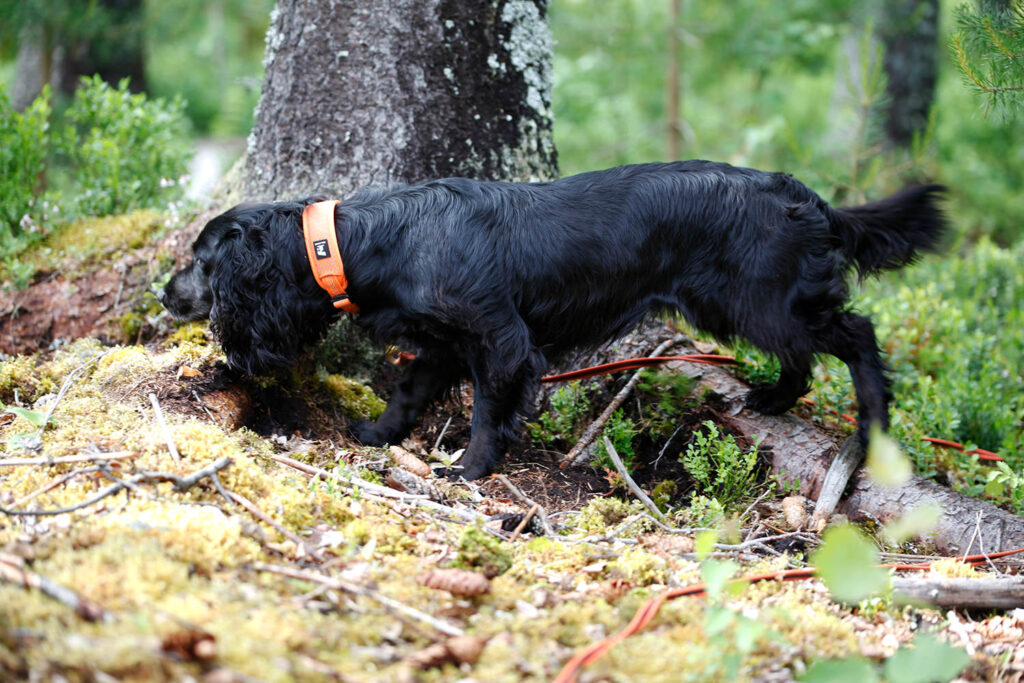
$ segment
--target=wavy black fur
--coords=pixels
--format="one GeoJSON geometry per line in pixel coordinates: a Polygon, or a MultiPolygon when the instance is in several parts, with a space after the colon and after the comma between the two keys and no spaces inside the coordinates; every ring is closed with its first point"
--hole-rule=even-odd
{"type": "MultiPolygon", "coordinates": [[[[937,203],[941,186],[913,187],[876,203],[836,210],[791,176],[702,161],[625,166],[544,183],[508,183],[450,179],[394,188],[362,190],[338,205],[336,223],[352,300],[362,308],[357,320],[379,338],[417,351],[380,421],[355,425],[356,437],[369,445],[399,441],[413,426],[425,406],[466,377],[475,384],[472,436],[463,460],[467,478],[481,477],[498,466],[524,415],[530,411],[538,380],[551,361],[573,349],[596,346],[625,333],[653,311],[678,311],[697,327],[723,339],[742,337],[781,359],[779,382],[752,388],[747,405],[766,413],[783,413],[807,390],[813,356],[826,352],[849,365],[859,401],[861,425],[888,423],[888,384],[871,321],[848,310],[845,272],[854,267],[861,275],[903,265],[938,243],[946,225],[937,203]]],[[[250,373],[292,363],[303,348],[317,341],[339,314],[311,276],[301,232],[301,210],[310,200],[237,207],[210,221],[194,244],[195,262],[170,280],[161,298],[177,319],[211,319],[232,367],[250,373]]]]}

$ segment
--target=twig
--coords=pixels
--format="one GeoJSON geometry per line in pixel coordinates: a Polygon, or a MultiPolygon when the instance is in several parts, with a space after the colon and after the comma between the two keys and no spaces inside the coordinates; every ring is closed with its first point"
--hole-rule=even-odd
{"type": "Polygon", "coordinates": [[[230,458],[224,457],[197,471],[185,477],[181,477],[167,473],[153,472],[144,472],[124,480],[118,480],[89,499],[68,507],[51,510],[32,511],[22,510],[13,510],[0,507],[0,513],[12,516],[51,516],[69,513],[89,506],[120,491],[140,483],[169,482],[173,484],[175,490],[181,492],[190,488],[204,478],[225,468],[232,463],[230,458]]]}
{"type": "Polygon", "coordinates": [[[440,632],[450,636],[464,636],[464,630],[437,619],[432,616],[379,593],[371,589],[335,577],[331,577],[318,573],[299,570],[290,567],[260,563],[253,563],[253,570],[274,573],[291,578],[322,584],[334,589],[351,594],[368,598],[382,605],[390,612],[398,616],[408,617],[428,625],[440,632]]]}
{"type": "Polygon", "coordinates": [[[81,373],[100,359],[114,350],[112,348],[99,353],[83,364],[71,371],[65,379],[55,399],[50,403],[41,425],[38,433],[41,437],[43,431],[50,420],[57,406],[69,390],[75,381],[81,373]]]}
{"type": "Polygon", "coordinates": [[[686,423],[680,423],[670,436],[661,449],[657,457],[653,462],[652,469],[656,469],[668,447],[679,431],[683,429],[686,423]]]}
{"type": "Polygon", "coordinates": [[[109,613],[95,602],[81,596],[73,590],[55,582],[28,569],[24,565],[24,561],[19,557],[0,551],[0,579],[28,588],[34,588],[74,610],[76,614],[87,621],[93,622],[109,619],[109,613]]]}
{"type": "Polygon", "coordinates": [[[972,535],[963,556],[966,558],[969,554],[978,535],[980,530],[980,524],[982,516],[982,512],[983,511],[979,510],[977,516],[976,524],[975,524],[972,535]]]}
{"type": "Polygon", "coordinates": [[[271,459],[278,463],[300,471],[312,476],[317,476],[334,481],[352,494],[357,488],[380,497],[380,503],[387,499],[393,502],[403,502],[451,515],[468,522],[478,522],[482,524],[486,522],[487,518],[473,511],[459,509],[441,504],[426,498],[426,496],[403,493],[365,481],[355,476],[347,478],[336,473],[298,461],[283,455],[271,455],[271,459]]]}
{"type": "Polygon", "coordinates": [[[515,541],[531,520],[539,509],[539,505],[535,503],[529,510],[513,531],[510,541],[515,541]]]}
{"type": "Polygon", "coordinates": [[[609,438],[606,436],[603,438],[606,450],[616,469],[622,477],[628,488],[652,514],[657,520],[664,521],[664,515],[650,498],[642,491],[629,474],[609,438]]]}
{"type": "Polygon", "coordinates": [[[207,407],[196,390],[193,390],[192,393],[197,402],[207,415],[213,424],[218,424],[217,421],[211,412],[207,407]]]}
{"type": "Polygon", "coordinates": [[[311,546],[304,540],[288,530],[264,513],[250,501],[241,495],[229,490],[224,489],[222,492],[228,499],[246,510],[253,516],[272,527],[294,544],[301,551],[318,560],[323,559],[319,551],[311,546]]]}
{"type": "Polygon", "coordinates": [[[84,454],[54,457],[43,456],[27,458],[13,458],[0,460],[0,467],[33,466],[44,465],[48,466],[60,464],[128,459],[138,457],[139,453],[128,451],[120,451],[120,452],[84,454]]]}
{"type": "Polygon", "coordinates": [[[500,474],[494,476],[500,482],[521,502],[526,505],[533,506],[537,506],[536,516],[540,522],[546,536],[554,536],[555,533],[549,522],[544,508],[528,497],[519,489],[504,475],[500,474]]]}
{"type": "Polygon", "coordinates": [[[450,415],[437,438],[433,447],[433,450],[438,450],[440,446],[442,440],[454,417],[450,415]]]}
{"type": "Polygon", "coordinates": [[[15,501],[11,504],[12,508],[19,508],[39,496],[65,483],[75,477],[84,474],[92,474],[100,471],[101,467],[95,466],[94,467],[82,468],[71,471],[53,480],[45,486],[15,501]]]}
{"type": "Polygon", "coordinates": [[[771,493],[771,489],[768,489],[761,494],[753,503],[751,503],[737,519],[738,523],[742,523],[742,521],[765,497],[771,493]]]}
{"type": "Polygon", "coordinates": [[[151,392],[147,395],[154,410],[158,424],[163,434],[168,450],[174,461],[180,463],[181,459],[168,427],[164,418],[163,413],[155,393],[151,392]]]}
{"type": "MultiPolygon", "coordinates": [[[[636,371],[626,384],[616,395],[597,419],[589,425],[578,441],[569,452],[561,461],[561,466],[577,465],[582,464],[586,457],[586,450],[595,440],[613,413],[622,405],[633,389],[639,382],[643,372],[642,368],[636,371]]],[[[666,350],[684,339],[680,334],[659,345],[650,355],[655,357],[663,354],[666,350]]]]}

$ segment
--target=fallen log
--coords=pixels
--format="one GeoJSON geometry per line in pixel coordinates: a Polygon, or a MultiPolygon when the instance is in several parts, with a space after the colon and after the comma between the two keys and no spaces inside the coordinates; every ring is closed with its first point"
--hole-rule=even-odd
{"type": "MultiPolygon", "coordinates": [[[[1024,518],[1005,511],[989,503],[960,494],[929,480],[915,476],[902,486],[892,489],[880,486],[870,481],[862,468],[851,476],[847,497],[839,501],[836,510],[854,521],[871,520],[883,524],[898,519],[916,507],[927,503],[938,504],[944,511],[936,526],[926,538],[939,552],[950,555],[986,553],[1024,547],[1024,518]]],[[[698,380],[698,391],[710,391],[721,401],[724,416],[731,429],[751,439],[759,439],[762,446],[770,449],[772,470],[784,481],[797,483],[801,494],[816,501],[833,456],[839,449],[839,441],[813,423],[790,413],[779,416],[763,415],[744,408],[743,399],[749,387],[725,369],[719,367],[671,362],[668,367],[698,380]]]]}
{"type": "Polygon", "coordinates": [[[937,607],[967,609],[1012,609],[1024,607],[1024,577],[1014,576],[987,579],[969,578],[896,578],[892,579],[893,599],[901,603],[926,603],[937,607]]]}

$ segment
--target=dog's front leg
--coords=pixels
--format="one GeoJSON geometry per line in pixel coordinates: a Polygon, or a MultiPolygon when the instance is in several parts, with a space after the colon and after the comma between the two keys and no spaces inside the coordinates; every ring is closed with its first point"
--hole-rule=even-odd
{"type": "Polygon", "coordinates": [[[360,421],[353,423],[349,428],[361,444],[374,446],[399,443],[415,425],[423,410],[433,401],[441,398],[444,392],[456,384],[461,376],[461,365],[447,357],[442,358],[431,354],[422,354],[413,359],[398,383],[396,390],[378,422],[360,421]]]}
{"type": "Polygon", "coordinates": [[[506,354],[494,353],[489,363],[473,365],[474,401],[471,440],[460,462],[463,468],[461,475],[468,480],[478,479],[491,473],[503,460],[507,449],[518,435],[521,419],[531,408],[539,379],[547,363],[540,351],[531,347],[506,354]],[[508,358],[521,358],[517,364],[508,364],[508,358]]]}

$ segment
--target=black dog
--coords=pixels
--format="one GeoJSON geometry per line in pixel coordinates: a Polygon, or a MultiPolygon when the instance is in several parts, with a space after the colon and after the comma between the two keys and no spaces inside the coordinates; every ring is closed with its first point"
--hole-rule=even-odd
{"type": "MultiPolygon", "coordinates": [[[[467,377],[475,388],[471,439],[462,461],[466,478],[483,477],[500,463],[522,417],[531,410],[537,381],[552,360],[575,348],[593,347],[627,332],[652,311],[678,311],[697,327],[723,340],[740,336],[780,358],[782,370],[777,383],[752,388],[746,405],[763,413],[783,413],[807,390],[813,356],[831,353],[849,365],[858,398],[862,435],[873,421],[888,426],[888,382],[870,320],[846,309],[848,291],[844,274],[853,267],[862,275],[910,263],[919,251],[936,248],[946,225],[936,201],[944,188],[934,185],[910,188],[884,200],[853,208],[833,208],[792,176],[701,161],[626,166],[542,183],[512,183],[449,179],[408,186],[360,191],[337,206],[335,218],[351,298],[362,310],[356,319],[379,339],[400,343],[417,352],[380,421],[355,425],[354,435],[365,444],[393,443],[406,436],[425,407],[467,377]]],[[[292,363],[303,348],[318,340],[339,314],[312,276],[302,236],[301,212],[313,200],[237,207],[210,221],[194,244],[194,262],[171,279],[160,298],[176,319],[211,319],[231,367],[250,373],[292,363]]]]}

